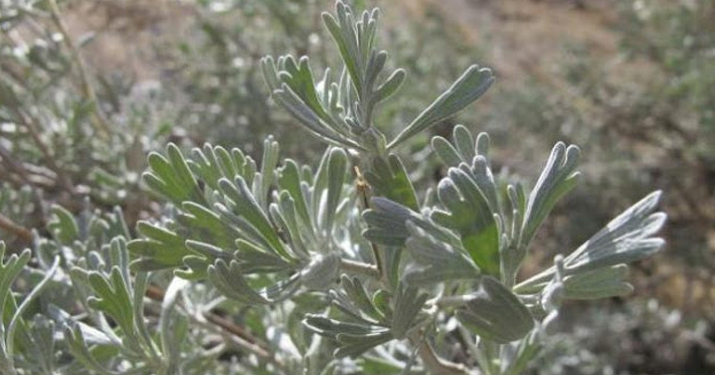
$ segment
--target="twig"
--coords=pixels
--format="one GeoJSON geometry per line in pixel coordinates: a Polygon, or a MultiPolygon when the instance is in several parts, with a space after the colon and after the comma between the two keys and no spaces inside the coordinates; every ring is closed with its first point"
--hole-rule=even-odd
{"type": "MultiPolygon", "coordinates": [[[[264,360],[269,362],[281,369],[285,370],[285,365],[280,359],[276,358],[273,352],[269,349],[267,344],[263,343],[262,341],[231,321],[212,312],[207,311],[198,315],[188,313],[187,315],[195,322],[203,325],[218,328],[222,334],[228,335],[233,343],[264,360]]],[[[159,302],[163,301],[165,293],[162,289],[153,285],[149,285],[146,290],[145,295],[152,300],[159,302]]]]}
{"type": "Polygon", "coordinates": [[[470,372],[464,365],[448,361],[440,357],[436,354],[431,346],[427,341],[420,338],[418,332],[415,332],[410,335],[410,340],[413,345],[417,346],[418,353],[429,373],[435,375],[482,375],[478,372],[470,372]]]}
{"type": "MultiPolygon", "coordinates": [[[[226,319],[212,312],[204,312],[203,317],[208,321],[246,342],[251,345],[255,346],[256,350],[260,349],[264,354],[269,355],[268,349],[266,344],[260,342],[260,340],[241,327],[226,319]]],[[[163,301],[165,292],[158,287],[149,284],[146,291],[146,296],[153,300],[160,302],[163,301]]]]}
{"type": "Polygon", "coordinates": [[[15,235],[21,239],[26,242],[32,242],[33,238],[32,232],[28,229],[22,226],[17,224],[7,217],[0,213],[0,228],[15,235]]]}
{"type": "Polygon", "coordinates": [[[0,159],[2,159],[4,163],[8,165],[9,169],[13,170],[25,183],[29,184],[30,180],[25,169],[16,161],[11,157],[10,151],[6,149],[3,145],[0,145],[0,159]]]}
{"type": "Polygon", "coordinates": [[[340,268],[347,272],[365,275],[370,277],[379,278],[380,274],[377,267],[373,265],[347,259],[341,258],[340,262],[340,268]]]}
{"type": "Polygon", "coordinates": [[[242,347],[248,347],[255,354],[264,359],[272,359],[273,357],[271,353],[265,348],[255,342],[255,338],[249,340],[252,336],[246,332],[240,327],[234,324],[229,320],[211,312],[204,312],[203,317],[209,322],[221,328],[226,332],[230,333],[234,336],[239,339],[242,347]]]}
{"type": "MultiPolygon", "coordinates": [[[[355,166],[354,169],[357,177],[356,182],[356,188],[361,197],[363,206],[363,210],[369,209],[369,202],[368,198],[367,193],[370,187],[364,178],[361,172],[359,167],[355,166]]],[[[379,276],[387,279],[382,260],[377,245],[371,241],[371,246],[373,254],[376,264],[376,269],[379,276]]],[[[385,285],[389,285],[390,283],[384,282],[385,285]]]]}
{"type": "Polygon", "coordinates": [[[204,312],[204,317],[210,322],[239,337],[253,345],[255,345],[262,350],[266,351],[265,344],[259,344],[257,338],[243,329],[242,327],[238,326],[229,320],[211,312],[204,312]]]}
{"type": "Polygon", "coordinates": [[[50,151],[49,147],[42,140],[36,127],[36,119],[19,109],[15,109],[13,111],[27,130],[36,145],[42,154],[49,168],[56,173],[59,184],[68,192],[73,195],[76,193],[71,179],[67,176],[62,168],[56,163],[54,155],[50,151]]]}
{"type": "Polygon", "coordinates": [[[101,132],[103,136],[108,137],[111,133],[109,125],[105,115],[102,110],[93,87],[90,82],[84,62],[77,47],[73,42],[66,26],[63,20],[58,6],[56,0],[49,0],[49,7],[53,18],[63,38],[64,43],[69,51],[70,55],[76,66],[81,81],[81,85],[84,96],[89,99],[92,104],[94,119],[93,123],[101,132]]]}

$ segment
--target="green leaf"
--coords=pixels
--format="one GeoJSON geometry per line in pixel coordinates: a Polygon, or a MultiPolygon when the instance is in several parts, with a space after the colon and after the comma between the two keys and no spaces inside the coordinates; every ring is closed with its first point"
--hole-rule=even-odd
{"type": "Polygon", "coordinates": [[[628,266],[624,264],[620,264],[611,267],[601,268],[586,272],[582,272],[569,276],[564,279],[564,298],[573,299],[596,299],[627,295],[633,291],[633,287],[628,283],[624,281],[628,275],[628,266]]]}
{"type": "Polygon", "coordinates": [[[274,140],[273,136],[268,136],[264,141],[263,155],[261,161],[261,171],[260,175],[261,179],[260,189],[254,192],[258,203],[264,210],[268,208],[269,191],[273,181],[274,172],[278,163],[279,151],[279,144],[274,140]]]}
{"type": "MultiPolygon", "coordinates": [[[[665,224],[666,216],[663,212],[653,212],[656,208],[661,195],[660,190],[650,194],[632,206],[610,222],[601,230],[564,259],[564,271],[566,276],[612,267],[620,264],[633,262],[652,255],[663,247],[664,242],[661,238],[651,237],[665,224]]],[[[518,284],[514,289],[518,293],[522,294],[538,292],[553,279],[556,271],[555,267],[552,267],[518,284]]],[[[621,289],[625,292],[625,286],[621,289]]]]}
{"type": "Polygon", "coordinates": [[[270,287],[254,290],[249,284],[241,271],[239,263],[235,261],[228,263],[220,259],[208,268],[208,279],[221,293],[227,297],[246,304],[271,304],[279,302],[290,297],[297,291],[301,284],[298,282],[300,278],[298,273],[284,280],[279,281],[270,287]]]}
{"type": "Polygon", "coordinates": [[[401,204],[415,211],[419,210],[418,202],[414,188],[404,166],[399,158],[394,153],[387,156],[376,156],[370,159],[370,164],[364,174],[367,181],[374,190],[374,195],[384,197],[401,204]]]}
{"type": "Polygon", "coordinates": [[[476,65],[472,65],[454,82],[452,86],[441,95],[421,113],[401,132],[388,144],[387,148],[390,149],[403,142],[415,135],[448,118],[456,114],[484,94],[494,81],[494,77],[490,69],[484,68],[480,68],[476,65]]]}
{"type": "Polygon", "coordinates": [[[47,227],[57,241],[64,245],[69,245],[79,238],[79,228],[73,214],[68,211],[64,208],[58,205],[53,205],[51,211],[53,215],[51,220],[48,224],[47,227]]]}
{"type": "Polygon", "coordinates": [[[666,215],[661,212],[651,213],[655,210],[662,192],[656,191],[647,196],[614,219],[590,239],[571,254],[565,258],[565,266],[568,272],[577,272],[615,265],[622,263],[629,263],[650,256],[662,248],[665,243],[661,238],[649,238],[662,228],[666,220],[666,215]]]}
{"type": "Polygon", "coordinates": [[[372,242],[383,245],[399,247],[403,246],[410,234],[407,228],[407,221],[411,221],[425,225],[430,225],[421,215],[405,207],[386,198],[379,197],[375,197],[370,200],[371,205],[371,209],[365,211],[362,216],[368,227],[363,233],[363,237],[372,242]]]}
{"type": "Polygon", "coordinates": [[[5,308],[8,299],[13,299],[11,291],[11,287],[17,277],[28,262],[31,256],[31,251],[27,248],[19,254],[13,254],[8,257],[7,260],[3,261],[5,253],[5,243],[0,240],[0,325],[7,321],[11,317],[5,317],[5,308]]]}
{"type": "Polygon", "coordinates": [[[86,340],[79,323],[72,320],[68,320],[63,331],[65,340],[66,340],[69,351],[79,362],[87,368],[91,369],[100,374],[105,375],[118,375],[119,373],[110,370],[104,367],[91,353],[86,340]]]}
{"type": "Polygon", "coordinates": [[[521,303],[517,297],[498,281],[491,277],[487,276],[482,279],[480,288],[457,314],[458,319],[484,339],[498,343],[505,344],[523,338],[534,326],[534,321],[527,308],[521,303]]]}
{"type": "Polygon", "coordinates": [[[468,129],[462,125],[458,125],[453,128],[452,143],[439,136],[433,138],[432,143],[432,148],[448,166],[459,168],[462,171],[476,184],[480,191],[484,196],[492,212],[499,215],[501,211],[496,183],[490,168],[488,159],[489,139],[487,133],[480,133],[475,141],[468,129]]]}
{"type": "Polygon", "coordinates": [[[360,311],[375,321],[384,321],[385,317],[374,305],[365,288],[361,281],[356,277],[350,277],[346,275],[342,275],[341,280],[341,285],[351,303],[355,305],[360,311]]]}
{"type": "Polygon", "coordinates": [[[334,130],[328,125],[307,105],[300,98],[288,85],[282,84],[279,89],[275,90],[272,94],[273,99],[278,103],[310,131],[320,138],[331,144],[339,146],[362,150],[363,147],[334,130]]]}
{"type": "Polygon", "coordinates": [[[390,330],[385,327],[363,324],[349,323],[331,319],[316,315],[309,314],[304,321],[306,327],[313,332],[322,336],[327,337],[335,341],[338,346],[338,348],[333,355],[337,358],[349,357],[354,358],[377,346],[389,341],[394,338],[390,330]]]}
{"type": "Polygon", "coordinates": [[[465,126],[461,125],[456,125],[453,130],[453,141],[461,157],[464,162],[469,163],[473,160],[476,155],[475,149],[476,145],[474,139],[471,134],[465,126]]]}
{"type": "Polygon", "coordinates": [[[341,347],[335,351],[334,356],[337,358],[343,358],[347,357],[352,358],[356,358],[377,346],[385,343],[394,339],[390,331],[382,331],[361,335],[356,335],[340,333],[335,337],[341,347]]]}
{"type": "Polygon", "coordinates": [[[487,274],[498,276],[500,272],[499,243],[499,231],[492,211],[487,200],[470,175],[458,168],[450,168],[448,177],[439,182],[438,189],[438,196],[441,203],[449,211],[445,212],[437,210],[432,213],[431,218],[440,225],[453,229],[459,233],[464,248],[478,267],[487,274]]]}
{"type": "MultiPolygon", "coordinates": [[[[6,331],[0,327],[0,333],[4,333],[4,337],[0,337],[4,341],[2,347],[2,355],[6,355],[12,368],[15,342],[16,338],[16,330],[21,326],[25,326],[25,321],[23,315],[33,302],[42,292],[52,279],[59,268],[60,261],[60,257],[56,256],[53,263],[40,281],[25,298],[15,311],[7,326],[6,331]]],[[[5,319],[4,315],[5,311],[4,307],[10,290],[10,286],[19,273],[26,264],[29,257],[29,250],[25,250],[19,257],[11,256],[9,260],[4,265],[0,262],[0,287],[5,287],[7,284],[7,289],[1,289],[0,296],[0,325],[4,324],[5,319]]],[[[4,254],[4,243],[0,242],[0,261],[4,254]]]]}
{"type": "Polygon", "coordinates": [[[93,308],[104,312],[113,318],[122,329],[125,335],[130,335],[134,333],[134,314],[130,289],[129,281],[125,280],[119,267],[113,266],[108,276],[96,271],[89,271],[89,282],[96,296],[89,298],[88,305],[93,308]]]}
{"type": "Polygon", "coordinates": [[[337,281],[340,269],[340,256],[336,252],[323,255],[313,255],[310,263],[300,272],[301,281],[306,288],[314,290],[326,290],[337,281]]]}
{"type": "Polygon", "coordinates": [[[286,159],[282,167],[278,171],[278,184],[280,188],[286,190],[295,203],[295,207],[304,225],[312,225],[305,194],[300,169],[297,163],[291,159],[286,159]]]}
{"type": "Polygon", "coordinates": [[[397,339],[401,339],[405,337],[411,328],[415,325],[415,321],[422,308],[427,300],[429,295],[411,286],[401,285],[396,293],[394,301],[394,311],[391,323],[391,331],[393,336],[397,339]]]}
{"type": "Polygon", "coordinates": [[[220,215],[214,211],[202,205],[191,202],[184,202],[181,207],[181,211],[176,215],[176,220],[181,226],[180,232],[182,236],[205,242],[209,242],[221,248],[229,248],[234,242],[236,238],[240,236],[240,232],[234,227],[222,220],[220,215]]]}
{"type": "Polygon", "coordinates": [[[143,176],[145,182],[153,191],[169,200],[179,207],[183,201],[190,201],[205,204],[203,193],[189,167],[186,160],[177,146],[171,143],[166,147],[167,159],[157,153],[151,153],[148,158],[150,168],[150,172],[145,172],[143,176]]]}
{"type": "Polygon", "coordinates": [[[335,42],[352,81],[355,86],[357,92],[362,91],[362,81],[358,49],[357,40],[354,30],[354,23],[350,8],[341,1],[337,1],[336,4],[337,21],[333,16],[326,12],[322,13],[323,22],[335,42]]]}
{"type": "Polygon", "coordinates": [[[336,213],[341,196],[346,175],[348,159],[346,153],[341,149],[333,148],[329,153],[327,175],[328,180],[326,202],[324,209],[325,215],[325,222],[324,229],[327,234],[331,233],[336,213]]]}
{"type": "Polygon", "coordinates": [[[184,238],[177,233],[145,221],[138,221],[137,226],[138,232],[147,238],[137,239],[133,240],[127,244],[127,250],[139,258],[131,262],[131,269],[136,271],[140,270],[147,271],[181,267],[185,256],[195,254],[185,244],[184,238]]]}
{"type": "Polygon", "coordinates": [[[431,141],[431,147],[443,162],[445,165],[452,166],[457,166],[464,161],[462,157],[457,150],[448,140],[440,136],[434,136],[431,141]]]}
{"type": "MultiPolygon", "coordinates": [[[[259,236],[256,239],[266,243],[269,249],[287,259],[293,259],[293,255],[289,253],[278,235],[275,231],[266,214],[246,184],[245,180],[241,177],[237,176],[234,183],[226,179],[221,179],[219,183],[220,188],[225,198],[226,203],[230,204],[232,213],[249,224],[253,230],[250,230],[259,236]]],[[[231,218],[224,214],[230,212],[223,210],[224,218],[231,218]]]]}
{"type": "Polygon", "coordinates": [[[324,109],[315,89],[315,84],[312,71],[309,64],[309,60],[307,56],[301,56],[297,65],[292,56],[289,55],[282,58],[284,70],[278,73],[279,79],[290,87],[301,99],[319,118],[329,124],[332,120],[328,114],[324,109]]]}
{"type": "Polygon", "coordinates": [[[55,355],[55,344],[57,340],[53,339],[56,331],[55,323],[47,317],[39,314],[33,317],[30,331],[31,343],[27,349],[32,358],[39,366],[44,374],[50,374],[54,373],[56,360],[55,355]]]}
{"type": "Polygon", "coordinates": [[[406,77],[406,72],[402,69],[397,69],[378,87],[374,93],[373,98],[374,105],[383,101],[384,101],[396,93],[401,86],[404,81],[406,77]]]}
{"type": "Polygon", "coordinates": [[[180,347],[185,338],[187,332],[188,319],[177,311],[176,307],[179,295],[184,288],[188,285],[188,281],[178,278],[173,278],[167,289],[162,302],[159,320],[159,334],[162,350],[165,355],[167,363],[167,373],[177,373],[179,365],[181,361],[181,354],[180,347]]]}
{"type": "Polygon", "coordinates": [[[542,332],[539,330],[532,330],[528,335],[528,336],[518,342],[512,356],[513,360],[509,361],[507,367],[503,373],[505,375],[518,375],[523,374],[530,362],[537,357],[542,347],[542,332]]]}
{"type": "Polygon", "coordinates": [[[198,148],[194,148],[191,153],[191,159],[187,163],[195,176],[208,186],[211,190],[219,190],[218,181],[222,178],[233,179],[238,175],[243,176],[251,185],[256,171],[255,162],[249,157],[245,156],[241,150],[237,148],[231,149],[231,153],[221,146],[213,146],[207,143],[203,146],[203,150],[198,148]]]}
{"type": "Polygon", "coordinates": [[[441,241],[409,222],[408,227],[411,234],[406,243],[406,247],[418,266],[410,268],[404,273],[404,279],[408,284],[416,286],[428,285],[452,280],[477,278],[480,274],[480,270],[471,260],[464,257],[465,249],[455,249],[448,243],[441,241]]]}
{"type": "Polygon", "coordinates": [[[553,148],[550,157],[529,197],[523,223],[521,239],[523,244],[528,244],[531,240],[539,227],[559,199],[567,193],[576,185],[579,175],[575,170],[580,152],[579,147],[572,145],[567,147],[564,143],[558,142],[553,148]]]}
{"type": "Polygon", "coordinates": [[[299,218],[295,208],[295,202],[287,191],[282,191],[278,197],[278,203],[272,203],[269,208],[269,212],[272,220],[278,228],[279,232],[283,234],[284,239],[292,249],[297,256],[301,258],[306,258],[310,257],[305,240],[309,231],[299,218]]]}

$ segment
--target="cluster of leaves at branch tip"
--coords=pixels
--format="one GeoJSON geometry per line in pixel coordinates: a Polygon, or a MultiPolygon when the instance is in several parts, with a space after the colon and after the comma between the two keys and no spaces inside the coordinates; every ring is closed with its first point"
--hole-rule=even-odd
{"type": "MultiPolygon", "coordinates": [[[[271,136],[265,140],[260,162],[238,149],[209,145],[186,152],[169,143],[164,154],[152,153],[143,179],[148,189],[169,203],[165,218],[137,223],[138,238],[132,238],[118,210],[106,216],[87,213],[78,218],[56,206],[49,227],[52,239],[36,242],[42,281],[21,301],[9,289],[30,259],[30,250],[9,257],[0,267],[0,372],[15,375],[14,364],[18,348],[28,358],[32,340],[41,341],[50,333],[61,334],[74,361],[68,368],[85,367],[95,373],[195,373],[203,362],[190,348],[189,322],[204,323],[202,306],[185,296],[200,289],[208,305],[255,311],[277,327],[257,330],[272,337],[264,344],[246,344],[246,368],[261,374],[340,374],[343,368],[357,368],[367,374],[430,373],[469,374],[479,370],[485,374],[518,375],[539,352],[540,337],[557,317],[561,301],[626,295],[632,288],[626,281],[628,264],[652,255],[664,245],[655,235],[665,222],[665,214],[656,211],[660,193],[654,192],[621,214],[574,251],[556,257],[554,266],[525,280],[516,279],[534,236],[558,201],[577,184],[578,147],[557,142],[532,189],[495,178],[489,158],[489,137],[484,132],[475,136],[462,124],[454,127],[451,139],[433,136],[430,146],[448,170],[422,203],[395,149],[444,120],[452,117],[484,94],[495,80],[491,70],[473,65],[393,138],[373,121],[380,104],[397,93],[407,74],[401,69],[386,72],[387,52],[376,49],[378,10],[357,14],[340,0],[334,14],[323,13],[323,21],[338,48],[343,64],[335,75],[329,68],[317,82],[306,57],[266,57],[261,64],[272,98],[307,131],[329,144],[317,168],[279,157],[279,145],[271,136]],[[54,308],[53,319],[31,324],[24,321],[23,312],[51,281],[77,294],[91,324],[75,319],[60,307],[54,308]],[[443,335],[456,335],[476,362],[475,369],[443,359],[434,346],[443,335]],[[163,278],[168,286],[160,308],[156,335],[145,320],[145,296],[151,280],[163,278]],[[132,360],[113,362],[114,355],[132,360]],[[269,320],[278,315],[287,321],[269,320]]],[[[54,347],[44,347],[37,360],[50,369],[54,367],[54,347]]]]}

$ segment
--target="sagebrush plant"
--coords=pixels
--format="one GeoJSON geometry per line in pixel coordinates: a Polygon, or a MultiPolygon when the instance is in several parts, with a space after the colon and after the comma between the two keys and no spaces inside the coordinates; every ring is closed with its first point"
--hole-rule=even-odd
{"type": "Polygon", "coordinates": [[[455,126],[452,139],[433,137],[432,149],[448,169],[435,189],[418,196],[396,151],[411,138],[462,110],[485,93],[495,79],[489,69],[472,66],[395,136],[388,135],[373,121],[381,103],[396,93],[407,74],[402,69],[384,72],[387,53],[377,49],[375,38],[379,15],[377,10],[356,13],[339,0],[334,14],[323,13],[324,24],[337,45],[343,66],[316,82],[307,57],[263,58],[262,69],[274,101],[328,146],[317,168],[279,157],[279,144],[270,136],[264,143],[260,163],[240,150],[207,145],[187,153],[170,143],[164,155],[153,153],[148,157],[149,169],[143,177],[146,186],[169,203],[162,218],[137,223],[135,238],[117,209],[111,213],[86,211],[77,217],[55,205],[47,239],[35,234],[34,249],[10,255],[0,268],[0,374],[309,374],[520,374],[538,354],[542,340],[564,299],[592,299],[629,294],[626,264],[654,254],[664,242],[655,236],[666,216],[655,211],[660,194],[654,192],[625,211],[576,250],[555,257],[554,266],[525,280],[518,274],[536,232],[558,200],[577,184],[578,147],[557,142],[532,190],[496,179],[488,163],[489,137],[483,133],[475,136],[464,126],[455,126]]]}
{"type": "MultiPolygon", "coordinates": [[[[118,87],[103,86],[107,90],[98,90],[95,81],[106,83],[106,78],[96,74],[85,64],[80,51],[91,39],[76,41],[71,38],[56,0],[40,1],[1,1],[0,6],[0,187],[4,196],[10,197],[18,192],[30,199],[19,210],[10,208],[14,200],[6,200],[0,204],[0,222],[10,221],[30,227],[45,225],[47,201],[57,203],[76,211],[80,210],[87,198],[93,205],[108,208],[121,204],[129,217],[135,217],[143,204],[139,176],[146,167],[145,156],[148,150],[159,149],[166,143],[169,127],[152,126],[137,115],[127,94],[118,87]]],[[[11,231],[17,235],[0,235],[9,245],[18,239],[25,244],[32,242],[28,231],[11,231]]]]}

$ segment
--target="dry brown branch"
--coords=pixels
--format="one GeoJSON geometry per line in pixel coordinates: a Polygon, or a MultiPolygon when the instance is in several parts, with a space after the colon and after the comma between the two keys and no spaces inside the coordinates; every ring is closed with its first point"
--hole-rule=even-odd
{"type": "Polygon", "coordinates": [[[1,229],[14,235],[26,242],[31,242],[33,238],[32,232],[28,229],[14,222],[10,219],[4,215],[0,214],[0,229],[1,229]]]}

